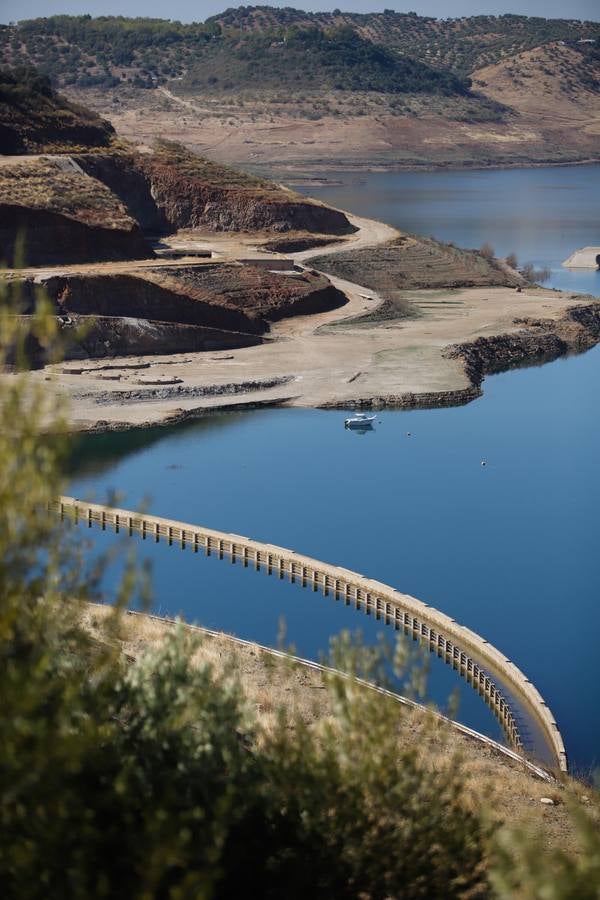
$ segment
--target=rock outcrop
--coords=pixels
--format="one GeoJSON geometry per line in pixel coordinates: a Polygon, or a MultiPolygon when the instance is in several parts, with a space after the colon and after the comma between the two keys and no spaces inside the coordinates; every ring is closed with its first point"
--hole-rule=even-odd
{"type": "Polygon", "coordinates": [[[37,157],[12,160],[0,166],[0,259],[9,265],[13,264],[16,245],[22,240],[25,265],[32,266],[150,258],[154,256],[137,222],[129,215],[120,201],[104,184],[89,176],[69,157],[37,157]]]}
{"type": "MultiPolygon", "coordinates": [[[[281,276],[250,266],[210,264],[196,266],[150,267],[134,269],[131,274],[79,273],[30,277],[20,282],[25,314],[31,313],[37,289],[41,286],[53,303],[63,332],[71,341],[68,351],[69,358],[100,357],[133,354],[156,354],[251,346],[261,341],[271,322],[287,316],[312,313],[336,308],[346,302],[345,296],[330,284],[325,277],[308,273],[281,276]],[[75,326],[83,322],[86,326],[80,334],[75,326]]],[[[37,365],[44,360],[39,347],[32,345],[29,352],[37,365]]]]}
{"type": "Polygon", "coordinates": [[[572,307],[559,320],[529,319],[515,319],[515,324],[526,326],[521,331],[490,337],[482,337],[450,347],[445,354],[448,358],[462,359],[466,374],[473,385],[478,387],[486,375],[505,370],[517,366],[556,358],[569,352],[580,352],[593,346],[600,340],[600,302],[592,302],[588,305],[572,307]]]}
{"type": "Polygon", "coordinates": [[[349,234],[355,230],[343,213],[284,189],[271,182],[215,164],[176,145],[159,145],[153,153],[133,154],[88,154],[76,158],[77,162],[88,174],[104,183],[121,199],[128,211],[146,231],[161,232],[200,228],[217,231],[236,231],[245,232],[264,231],[278,233],[293,231],[337,235],[349,234]]]}

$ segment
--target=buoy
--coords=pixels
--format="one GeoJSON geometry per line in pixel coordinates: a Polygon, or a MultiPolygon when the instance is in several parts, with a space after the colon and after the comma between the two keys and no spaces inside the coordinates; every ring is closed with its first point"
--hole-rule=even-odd
{"type": "Polygon", "coordinates": [[[411,432],[407,432],[406,435],[410,437],[411,436],[411,432]]]}
{"type": "Polygon", "coordinates": [[[487,465],[486,460],[482,460],[481,462],[481,466],[483,467],[487,465]]]}

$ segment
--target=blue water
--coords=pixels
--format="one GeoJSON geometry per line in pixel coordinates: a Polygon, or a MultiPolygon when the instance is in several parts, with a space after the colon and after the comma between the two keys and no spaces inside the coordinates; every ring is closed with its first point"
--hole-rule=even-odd
{"type": "Polygon", "coordinates": [[[338,183],[321,187],[309,186],[295,188],[335,206],[386,222],[409,232],[430,236],[468,248],[478,248],[485,242],[490,243],[499,257],[515,252],[520,263],[532,262],[537,268],[548,267],[552,272],[547,284],[563,290],[600,295],[600,272],[593,270],[568,270],[560,265],[575,250],[585,246],[600,246],[600,165],[458,172],[415,172],[351,174],[347,172],[326,172],[326,178],[338,183]]]}
{"type": "MultiPolygon", "coordinates": [[[[122,490],[122,504],[133,508],[146,498],[157,513],[280,544],[375,577],[440,608],[485,636],[517,663],[535,683],[557,717],[572,765],[584,771],[600,763],[600,709],[593,686],[600,682],[600,659],[593,641],[600,632],[600,568],[597,563],[600,437],[600,347],[583,355],[490,377],[484,383],[484,397],[465,407],[440,410],[380,413],[373,432],[361,435],[343,430],[343,412],[285,409],[215,415],[176,427],[88,436],[80,443],[70,489],[74,495],[104,498],[109,487],[122,490]]],[[[269,644],[276,643],[281,618],[286,619],[286,643],[293,642],[299,654],[316,658],[328,647],[329,638],[344,628],[361,628],[371,642],[383,625],[332,600],[258,573],[172,548],[139,543],[153,562],[157,609],[269,644]]],[[[498,728],[483,702],[437,659],[432,659],[429,695],[441,704],[456,685],[461,689],[458,719],[495,736],[498,728]]],[[[532,170],[527,173],[538,185],[551,178],[583,178],[591,169],[532,170]]],[[[492,200],[498,177],[524,178],[524,172],[451,173],[457,179],[489,179],[492,200]]],[[[550,247],[556,216],[546,221],[546,204],[541,202],[537,227],[542,245],[550,247]]],[[[370,176],[355,212],[385,217],[380,208],[372,208],[371,180],[392,176],[370,176]]],[[[461,220],[473,221],[477,214],[467,204],[461,220]]],[[[113,538],[96,532],[95,545],[104,546],[113,538]]],[[[476,244],[486,240],[504,247],[483,229],[476,244]]],[[[569,248],[600,240],[589,235],[569,248]]],[[[434,231],[410,223],[409,230],[434,231]]],[[[563,246],[554,261],[569,254],[563,246]]],[[[472,205],[482,206],[476,190],[472,205]]]]}

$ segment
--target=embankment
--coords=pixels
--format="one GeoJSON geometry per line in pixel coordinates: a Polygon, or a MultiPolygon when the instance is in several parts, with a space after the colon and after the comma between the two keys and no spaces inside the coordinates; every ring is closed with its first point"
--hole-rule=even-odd
{"type": "Polygon", "coordinates": [[[159,148],[152,154],[87,154],[77,158],[77,163],[91,176],[106,185],[118,197],[145,231],[162,232],[199,228],[217,231],[255,232],[260,231],[279,233],[293,231],[338,235],[350,234],[355,230],[343,213],[279,187],[272,183],[220,167],[177,147],[159,148]]]}
{"type": "Polygon", "coordinates": [[[571,307],[562,318],[554,320],[532,319],[516,319],[514,324],[522,324],[527,327],[517,332],[489,337],[479,337],[474,340],[450,346],[442,354],[445,358],[461,360],[465,373],[470,383],[468,387],[444,391],[402,393],[360,398],[353,401],[333,400],[320,404],[321,408],[394,409],[415,409],[442,408],[462,405],[478,398],[483,392],[481,386],[485,376],[520,366],[553,360],[569,353],[578,353],[590,348],[600,341],[600,300],[586,305],[571,307]]]}
{"type": "MultiPolygon", "coordinates": [[[[27,304],[24,314],[32,312],[36,292],[41,286],[54,305],[63,334],[69,338],[67,356],[71,359],[96,358],[137,354],[163,354],[247,347],[263,342],[260,336],[269,331],[270,322],[291,316],[328,311],[346,303],[346,297],[323,276],[309,273],[278,275],[256,267],[217,263],[193,267],[184,264],[169,269],[133,267],[132,273],[88,272],[65,274],[42,274],[21,280],[21,292],[27,304]],[[77,329],[82,323],[85,327],[81,334],[77,329]]],[[[36,366],[44,361],[39,347],[32,346],[32,355],[36,366]]]]}

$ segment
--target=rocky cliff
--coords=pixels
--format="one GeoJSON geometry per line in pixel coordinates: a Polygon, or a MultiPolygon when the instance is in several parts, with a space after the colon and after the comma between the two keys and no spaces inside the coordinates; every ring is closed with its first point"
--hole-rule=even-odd
{"type": "Polygon", "coordinates": [[[145,230],[156,232],[198,228],[219,231],[264,231],[277,233],[293,231],[337,235],[351,233],[355,230],[343,213],[279,187],[273,183],[214,163],[173,144],[158,144],[153,153],[135,154],[88,154],[77,158],[77,162],[88,174],[101,181],[122,200],[128,211],[145,230]]]}
{"type": "Polygon", "coordinates": [[[23,240],[25,264],[32,266],[111,260],[140,259],[153,257],[153,253],[146,241],[138,224],[127,212],[119,199],[104,184],[89,176],[68,157],[25,157],[4,162],[0,167],[0,260],[9,265],[13,264],[16,244],[23,240]]]}
{"type": "MultiPolygon", "coordinates": [[[[287,316],[321,311],[336,308],[346,302],[346,298],[322,276],[305,273],[281,276],[250,266],[219,264],[134,269],[131,274],[119,273],[108,274],[94,273],[52,274],[26,278],[21,283],[25,314],[32,312],[36,289],[42,286],[53,303],[64,334],[73,341],[68,350],[69,358],[101,357],[114,355],[168,353],[249,346],[262,341],[260,336],[268,332],[270,322],[287,316]],[[83,322],[86,328],[80,334],[75,327],[83,322]]],[[[43,360],[39,348],[32,345],[31,354],[37,364],[43,360]]]]}

